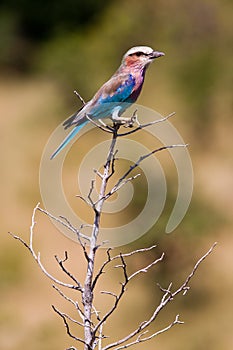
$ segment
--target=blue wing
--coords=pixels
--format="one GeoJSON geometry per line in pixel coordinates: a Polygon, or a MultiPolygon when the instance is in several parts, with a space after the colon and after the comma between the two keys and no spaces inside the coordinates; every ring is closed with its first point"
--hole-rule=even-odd
{"type": "MultiPolygon", "coordinates": [[[[129,99],[132,93],[135,86],[135,81],[134,77],[130,74],[123,74],[114,76],[106,83],[103,86],[97,93],[90,102],[90,107],[88,113],[91,116],[97,119],[105,118],[111,116],[115,107],[121,107],[120,114],[124,112],[127,107],[128,109],[130,101],[129,99]]],[[[76,121],[74,119],[73,123],[76,121]]]]}
{"type": "Polygon", "coordinates": [[[86,105],[73,115],[66,120],[63,125],[67,128],[73,125],[78,125],[82,123],[86,120],[85,115],[98,119],[109,117],[112,113],[115,106],[122,105],[122,112],[128,107],[129,107],[128,103],[131,103],[135,101],[130,101],[130,97],[133,92],[136,83],[135,79],[132,75],[127,73],[128,74],[116,74],[107,82],[102,86],[94,96],[86,105]]]}
{"type": "Polygon", "coordinates": [[[104,85],[99,91],[97,97],[97,103],[111,103],[111,102],[115,103],[126,102],[132,93],[135,85],[135,78],[130,74],[124,74],[122,75],[116,75],[105,84],[104,85]]]}
{"type": "Polygon", "coordinates": [[[99,119],[108,117],[112,114],[115,107],[120,105],[121,109],[120,114],[122,114],[132,101],[130,101],[130,97],[133,92],[135,85],[135,78],[130,74],[115,74],[111,79],[102,86],[92,99],[77,112],[67,119],[63,124],[65,129],[73,125],[77,125],[68,135],[61,144],[52,155],[51,158],[52,159],[71,141],[80,130],[88,121],[85,115],[89,115],[91,117],[99,119]]]}

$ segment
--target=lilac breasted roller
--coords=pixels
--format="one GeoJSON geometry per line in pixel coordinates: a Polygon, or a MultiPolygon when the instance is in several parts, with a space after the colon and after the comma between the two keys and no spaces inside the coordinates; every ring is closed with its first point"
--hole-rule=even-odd
{"type": "Polygon", "coordinates": [[[65,129],[74,126],[74,127],[68,135],[52,155],[51,160],[71,141],[80,130],[89,120],[86,116],[92,119],[101,119],[109,117],[114,121],[112,122],[120,123],[129,122],[129,118],[122,117],[122,115],[129,106],[136,101],[141,91],[143,84],[146,70],[150,63],[160,56],[164,56],[164,52],[155,51],[151,48],[146,46],[139,46],[129,49],[124,56],[120,66],[113,76],[101,87],[90,101],[89,101],[79,110],[67,119],[63,124],[65,129]]]}

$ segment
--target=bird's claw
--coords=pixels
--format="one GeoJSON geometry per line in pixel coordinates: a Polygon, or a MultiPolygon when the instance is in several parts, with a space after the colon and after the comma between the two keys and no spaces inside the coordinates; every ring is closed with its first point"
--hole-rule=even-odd
{"type": "Polygon", "coordinates": [[[127,128],[132,128],[134,126],[135,122],[138,123],[137,119],[137,115],[135,112],[130,119],[125,123],[124,127],[127,128]]]}
{"type": "Polygon", "coordinates": [[[129,121],[124,124],[124,127],[127,128],[131,128],[135,125],[134,124],[135,121],[131,118],[129,121]]]}

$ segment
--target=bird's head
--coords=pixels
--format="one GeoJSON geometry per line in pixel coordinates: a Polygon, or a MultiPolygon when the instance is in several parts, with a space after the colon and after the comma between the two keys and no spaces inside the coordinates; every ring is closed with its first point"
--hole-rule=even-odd
{"type": "Polygon", "coordinates": [[[150,47],[146,46],[137,46],[128,50],[123,57],[122,61],[122,65],[125,67],[133,67],[141,69],[146,68],[153,61],[157,58],[165,55],[163,52],[155,51],[150,47]]]}

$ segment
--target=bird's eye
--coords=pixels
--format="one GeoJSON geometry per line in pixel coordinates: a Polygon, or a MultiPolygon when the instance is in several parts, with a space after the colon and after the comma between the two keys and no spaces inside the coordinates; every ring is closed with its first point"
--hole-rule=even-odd
{"type": "Polygon", "coordinates": [[[145,54],[142,52],[137,52],[135,53],[137,57],[139,57],[145,54]]]}
{"type": "Polygon", "coordinates": [[[128,56],[135,56],[139,57],[145,55],[143,52],[138,51],[138,52],[133,53],[128,56]]]}

